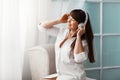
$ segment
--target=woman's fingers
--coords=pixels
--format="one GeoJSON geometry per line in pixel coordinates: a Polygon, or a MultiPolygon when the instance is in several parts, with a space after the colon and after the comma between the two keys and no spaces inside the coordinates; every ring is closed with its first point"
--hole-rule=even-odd
{"type": "Polygon", "coordinates": [[[60,20],[61,22],[66,23],[68,18],[69,14],[68,15],[67,13],[63,15],[60,20]]]}
{"type": "Polygon", "coordinates": [[[77,35],[81,35],[80,36],[84,34],[85,32],[85,27],[81,28],[78,28],[77,31],[77,35]]]}

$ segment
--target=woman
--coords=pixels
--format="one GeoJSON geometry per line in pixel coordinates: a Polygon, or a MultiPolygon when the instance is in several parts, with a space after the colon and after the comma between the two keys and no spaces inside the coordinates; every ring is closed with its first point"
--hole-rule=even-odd
{"type": "Polygon", "coordinates": [[[70,12],[70,14],[65,14],[59,19],[42,23],[39,27],[42,30],[47,30],[47,32],[51,32],[48,34],[52,33],[54,36],[58,36],[57,37],[55,45],[56,64],[56,68],[58,76],[56,77],[58,78],[48,79],[43,79],[46,80],[93,80],[95,79],[87,78],[86,75],[83,64],[83,62],[88,58],[91,63],[95,62],[94,58],[93,47],[93,34],[90,22],[89,16],[87,12],[80,9],[75,9],[70,12]],[[59,28],[53,26],[61,23],[67,23],[67,28],[59,28]]]}

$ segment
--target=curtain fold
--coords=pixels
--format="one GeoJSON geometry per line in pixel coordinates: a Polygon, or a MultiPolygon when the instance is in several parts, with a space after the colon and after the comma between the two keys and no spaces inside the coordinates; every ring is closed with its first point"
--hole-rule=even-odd
{"type": "MultiPolygon", "coordinates": [[[[22,80],[23,65],[25,59],[24,58],[25,53],[27,49],[31,47],[36,45],[36,38],[37,28],[36,30],[37,22],[37,0],[0,0],[0,34],[0,80],[22,80]]],[[[27,70],[26,71],[27,73],[27,70]]]]}

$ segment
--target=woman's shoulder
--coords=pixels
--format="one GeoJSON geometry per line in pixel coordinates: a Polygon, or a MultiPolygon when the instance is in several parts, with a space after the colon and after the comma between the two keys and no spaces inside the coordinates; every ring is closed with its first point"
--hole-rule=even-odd
{"type": "Polygon", "coordinates": [[[69,30],[65,27],[61,27],[60,30],[60,31],[65,32],[63,31],[69,30]]]}
{"type": "Polygon", "coordinates": [[[61,35],[61,37],[65,37],[68,32],[68,29],[66,27],[62,27],[62,29],[61,27],[58,34],[59,38],[61,35]]]}
{"type": "Polygon", "coordinates": [[[67,29],[69,28],[63,27],[61,28],[60,29],[60,33],[66,33],[70,30],[67,29]]]}

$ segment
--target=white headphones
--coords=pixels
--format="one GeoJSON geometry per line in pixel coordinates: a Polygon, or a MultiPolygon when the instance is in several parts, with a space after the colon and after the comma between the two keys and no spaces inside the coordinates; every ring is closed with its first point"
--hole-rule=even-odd
{"type": "Polygon", "coordinates": [[[78,28],[80,28],[86,25],[86,24],[88,20],[88,15],[86,11],[84,11],[86,17],[84,23],[79,23],[78,28]]]}

